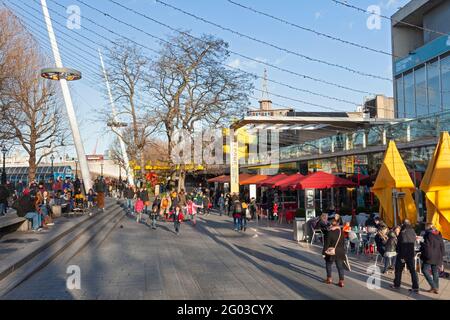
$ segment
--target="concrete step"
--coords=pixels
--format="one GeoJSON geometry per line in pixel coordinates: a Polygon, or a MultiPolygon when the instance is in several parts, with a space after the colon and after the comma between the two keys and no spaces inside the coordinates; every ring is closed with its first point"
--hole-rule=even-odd
{"type": "Polygon", "coordinates": [[[74,243],[78,247],[82,244],[84,246],[99,232],[112,221],[116,221],[125,216],[122,208],[114,202],[106,207],[104,212],[91,217],[88,217],[78,224],[66,230],[55,236],[51,240],[44,243],[35,251],[31,251],[19,260],[11,261],[3,266],[4,271],[0,280],[0,297],[4,295],[44,267],[62,253],[74,243]],[[85,235],[89,232],[89,236],[85,235]]]}

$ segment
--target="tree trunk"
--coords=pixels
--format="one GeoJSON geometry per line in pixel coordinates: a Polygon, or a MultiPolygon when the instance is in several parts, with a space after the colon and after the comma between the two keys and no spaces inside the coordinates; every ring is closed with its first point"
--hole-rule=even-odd
{"type": "Polygon", "coordinates": [[[182,188],[183,189],[185,190],[185,186],[186,172],[184,165],[180,167],[178,177],[178,190],[176,191],[180,192],[182,188]]]}
{"type": "Polygon", "coordinates": [[[28,183],[31,183],[31,181],[35,180],[36,176],[36,154],[35,150],[32,150],[29,155],[29,166],[28,179],[28,183]]]}
{"type": "Polygon", "coordinates": [[[140,150],[140,163],[141,171],[141,175],[144,181],[145,181],[145,157],[144,150],[140,150]]]}

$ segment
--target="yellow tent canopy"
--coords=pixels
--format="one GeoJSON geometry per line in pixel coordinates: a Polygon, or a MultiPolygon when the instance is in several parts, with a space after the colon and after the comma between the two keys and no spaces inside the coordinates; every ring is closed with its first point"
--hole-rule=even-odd
{"type": "Polygon", "coordinates": [[[420,186],[421,190],[425,192],[426,197],[427,215],[427,222],[431,222],[442,234],[445,239],[450,239],[450,137],[447,131],[441,133],[440,138],[432,158],[430,161],[420,186]]]}
{"type": "Polygon", "coordinates": [[[415,190],[414,184],[401,157],[394,141],[390,141],[384,157],[384,159],[373,188],[372,189],[375,194],[378,198],[380,202],[380,214],[382,219],[389,227],[393,227],[395,222],[394,216],[393,199],[393,189],[395,189],[399,192],[404,192],[406,197],[399,199],[398,203],[397,222],[401,222],[407,219],[414,225],[417,221],[417,213],[415,203],[412,194],[415,190]]]}

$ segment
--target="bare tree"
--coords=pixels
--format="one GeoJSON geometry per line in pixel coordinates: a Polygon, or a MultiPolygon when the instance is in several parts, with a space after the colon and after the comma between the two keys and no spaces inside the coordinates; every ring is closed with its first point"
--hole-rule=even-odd
{"type": "MultiPolygon", "coordinates": [[[[120,132],[114,130],[115,133],[122,137],[127,146],[130,157],[139,161],[141,168],[141,173],[144,174],[145,170],[145,155],[144,150],[149,138],[158,128],[148,105],[142,103],[142,97],[144,81],[149,64],[149,60],[137,46],[129,42],[123,41],[119,41],[107,51],[107,72],[113,96],[118,108],[118,114],[121,119],[130,124],[130,127],[120,132]]],[[[107,111],[107,121],[111,121],[110,111],[107,111]]]]}
{"type": "MultiPolygon", "coordinates": [[[[147,81],[147,87],[152,97],[158,119],[162,124],[167,137],[168,153],[172,150],[174,144],[172,140],[175,130],[182,129],[193,134],[195,127],[201,125],[214,128],[244,114],[249,104],[248,96],[253,91],[253,83],[248,74],[227,68],[223,65],[229,57],[228,44],[222,40],[209,35],[204,35],[199,39],[194,39],[186,31],[179,35],[168,39],[162,46],[159,57],[152,65],[151,71],[147,81]]],[[[181,165],[177,171],[179,182],[179,189],[184,188],[186,166],[181,165]]]]}
{"type": "Polygon", "coordinates": [[[18,143],[29,156],[29,172],[28,177],[30,181],[35,179],[36,169],[43,158],[51,154],[65,139],[67,132],[63,125],[63,116],[60,111],[60,99],[54,84],[41,78],[39,72],[45,61],[39,50],[36,42],[23,26],[17,18],[8,13],[8,19],[16,32],[22,36],[10,38],[15,42],[9,46],[14,49],[14,53],[9,56],[9,62],[13,67],[6,82],[2,87],[3,110],[3,122],[9,127],[18,143]]]}

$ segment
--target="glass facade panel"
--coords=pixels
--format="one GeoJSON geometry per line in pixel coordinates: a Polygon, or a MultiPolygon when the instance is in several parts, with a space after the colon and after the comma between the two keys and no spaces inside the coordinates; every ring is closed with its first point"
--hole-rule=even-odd
{"type": "Polygon", "coordinates": [[[429,113],[432,114],[441,111],[441,95],[439,73],[439,62],[437,61],[427,64],[427,79],[428,77],[427,91],[429,106],[429,113]]]}
{"type": "Polygon", "coordinates": [[[404,78],[400,77],[396,79],[396,96],[397,102],[396,100],[397,110],[397,117],[399,118],[403,118],[405,117],[404,96],[403,79],[404,78]]]}
{"type": "Polygon", "coordinates": [[[414,76],[413,71],[409,73],[404,75],[404,79],[405,107],[405,117],[409,118],[413,118],[416,116],[415,105],[415,99],[414,80],[414,76]]]}
{"type": "Polygon", "coordinates": [[[421,116],[429,114],[428,110],[427,95],[426,74],[424,65],[423,66],[415,70],[414,74],[415,78],[415,88],[416,110],[416,116],[421,116]]]}
{"type": "Polygon", "coordinates": [[[441,59],[441,72],[442,94],[442,100],[443,108],[446,110],[450,110],[450,55],[447,55],[447,56],[441,59]]]}

